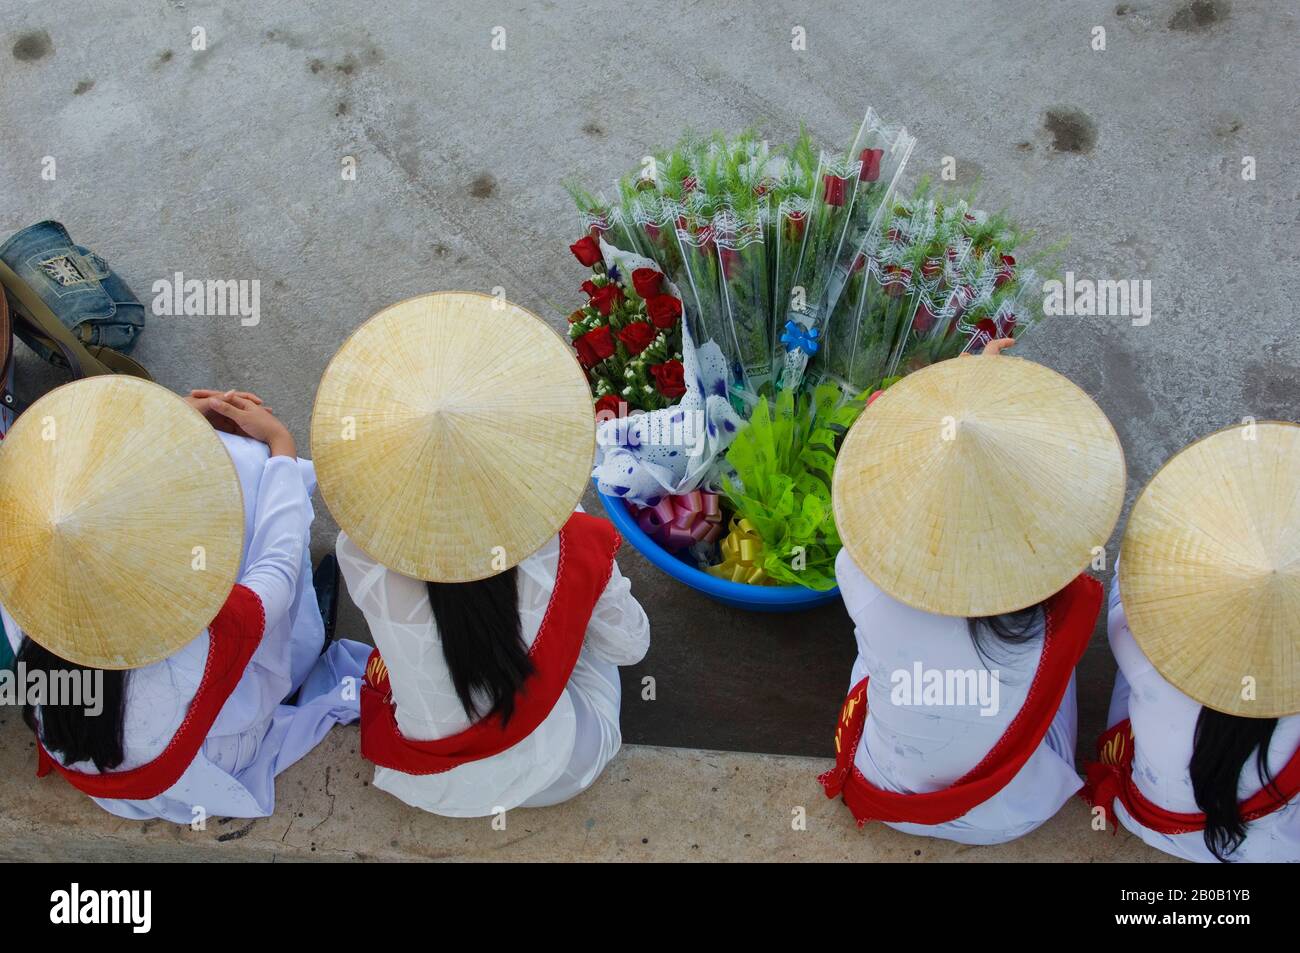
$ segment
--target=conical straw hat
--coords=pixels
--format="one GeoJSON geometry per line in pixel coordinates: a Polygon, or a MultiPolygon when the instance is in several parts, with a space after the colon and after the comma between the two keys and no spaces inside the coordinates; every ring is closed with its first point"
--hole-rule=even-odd
{"type": "Polygon", "coordinates": [[[1232,427],[1204,438],[1177,453],[1157,473],[1133,506],[1123,540],[1119,565],[1120,587],[1129,627],[1144,654],[1167,680],[1196,701],[1221,712],[1249,717],[1278,717],[1300,713],[1300,425],[1272,421],[1232,427]]]}
{"type": "Polygon", "coordinates": [[[312,421],[312,445],[321,494],[341,528],[371,558],[404,575],[431,581],[462,582],[489,577],[520,562],[541,547],[571,515],[590,478],[595,446],[593,402],[583,373],[567,343],[538,317],[519,307],[483,294],[453,292],[424,295],[389,306],[358,328],[329,363],[318,388],[312,421]]]}
{"type": "Polygon", "coordinates": [[[885,391],[855,422],[838,455],[832,484],[837,528],[852,559],[877,586],[898,600],[925,611],[952,616],[987,616],[1021,609],[1044,600],[1066,586],[1107,542],[1123,505],[1125,470],[1122,448],[1110,422],[1087,394],[1058,373],[1026,360],[1004,356],[980,356],[944,361],[909,375],[885,391]]]}
{"type": "Polygon", "coordinates": [[[34,403],[14,424],[0,446],[0,600],[26,634],[63,659],[102,669],[132,669],[163,659],[193,640],[215,617],[230,593],[240,567],[244,529],[242,493],[232,460],[211,425],[180,398],[156,384],[128,376],[97,376],[61,386],[34,403]]]}

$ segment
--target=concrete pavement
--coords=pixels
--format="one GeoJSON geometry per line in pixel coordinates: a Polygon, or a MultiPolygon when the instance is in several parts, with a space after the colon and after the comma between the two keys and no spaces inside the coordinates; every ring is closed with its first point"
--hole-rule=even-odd
{"type": "MultiPolygon", "coordinates": [[[[1025,340],[1017,352],[1056,367],[1094,394],[1125,440],[1132,497],[1169,455],[1196,437],[1248,416],[1296,419],[1300,356],[1291,280],[1299,253],[1294,163],[1297,15],[1294,5],[1236,0],[917,2],[678,2],[636,7],[597,0],[522,5],[339,1],[286,7],[241,0],[42,4],[7,0],[0,54],[0,234],[52,216],[109,259],[147,302],[154,282],[174,276],[260,281],[260,323],[246,328],[234,317],[155,317],[136,354],[169,387],[243,386],[263,394],[306,446],[311,397],[324,364],[352,328],[388,302],[433,289],[494,289],[560,325],[577,300],[582,273],[566,250],[576,231],[562,178],[599,188],[690,126],[701,131],[761,126],[774,140],[792,138],[802,121],[826,145],[847,141],[868,104],[918,136],[907,183],[955,159],[958,186],[982,181],[981,205],[1009,209],[1045,243],[1069,237],[1062,267],[1081,277],[1151,281],[1153,318],[1140,327],[1126,317],[1056,317],[1025,340]],[[806,50],[791,49],[796,27],[807,35],[806,50]],[[355,160],[356,180],[342,178],[345,159],[355,160]]],[[[654,644],[645,662],[627,674],[626,738],[638,743],[824,756],[852,654],[850,623],[838,608],[792,618],[741,614],[702,599],[627,553],[621,563],[651,611],[654,644]],[[635,702],[644,675],[657,679],[656,703],[635,702]]],[[[1114,667],[1100,633],[1080,667],[1081,745],[1103,722],[1114,667]]],[[[326,551],[337,529],[319,506],[313,550],[326,551]]],[[[340,632],[365,639],[363,621],[345,599],[340,632]]],[[[59,378],[27,358],[19,372],[32,385],[59,378]]],[[[17,782],[5,771],[3,803],[15,803],[17,782]]],[[[626,764],[652,759],[695,756],[637,752],[626,764]]]]}
{"type": "Polygon", "coordinates": [[[832,764],[823,759],[635,746],[625,748],[588,792],[554,808],[513,811],[497,818],[447,819],[421,812],[370,786],[372,768],[357,755],[357,728],[336,729],[318,749],[278,779],[276,815],[256,820],[211,818],[200,832],[164,821],[130,822],[105,813],[56,775],[36,781],[30,736],[15,716],[0,726],[0,761],[11,771],[3,785],[4,810],[0,812],[0,861],[65,860],[88,862],[122,860],[213,862],[228,861],[769,861],[902,862],[957,861],[1165,861],[1171,859],[1126,833],[1093,832],[1086,804],[1073,798],[1056,817],[1026,838],[997,847],[973,847],[901,834],[879,824],[858,831],[846,807],[825,798],[814,778],[832,764]]]}

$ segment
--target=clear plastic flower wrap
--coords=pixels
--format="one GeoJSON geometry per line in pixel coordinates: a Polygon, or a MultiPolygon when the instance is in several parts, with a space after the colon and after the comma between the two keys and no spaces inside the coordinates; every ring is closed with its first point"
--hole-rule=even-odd
{"type": "Polygon", "coordinates": [[[915,139],[902,125],[886,125],[873,110],[869,107],[846,158],[860,164],[851,211],[852,233],[847,247],[855,249],[869,232],[877,230],[888,210],[888,204],[896,189],[905,166],[915,145],[915,139]]]}
{"type": "MultiPolygon", "coordinates": [[[[832,286],[833,270],[850,229],[855,188],[861,163],[845,161],[841,156],[823,151],[818,167],[801,249],[791,288],[790,306],[785,317],[806,329],[817,329],[828,313],[827,305],[832,286]]],[[[798,380],[788,382],[797,386],[798,380]]]]}
{"type": "Polygon", "coordinates": [[[910,264],[905,244],[885,243],[872,258],[864,254],[860,280],[856,294],[843,296],[847,305],[830,321],[831,337],[826,371],[849,395],[880,387],[888,376],[891,359],[901,331],[909,321],[917,302],[914,293],[914,271],[910,264]]]}
{"type": "Polygon", "coordinates": [[[753,206],[744,215],[726,210],[715,217],[714,225],[724,307],[735,344],[739,372],[733,380],[733,386],[746,406],[755,403],[760,394],[770,390],[773,377],[771,359],[772,322],[763,211],[761,206],[753,206]]]}
{"type": "Polygon", "coordinates": [[[630,208],[624,210],[624,217],[632,222],[631,230],[635,232],[638,251],[658,264],[662,272],[675,282],[679,282],[682,277],[682,259],[676,235],[678,221],[682,214],[678,203],[652,191],[648,190],[636,197],[630,208]]]}
{"type": "Polygon", "coordinates": [[[665,506],[687,491],[727,488],[731,519],[722,554],[748,548],[762,554],[761,563],[709,563],[709,571],[734,579],[830,587],[837,541],[827,493],[839,437],[871,392],[937,361],[980,350],[993,338],[1021,336],[1041,315],[1041,271],[1015,258],[1024,235],[1007,215],[974,210],[969,198],[936,193],[925,182],[904,194],[898,184],[915,141],[902,126],[888,126],[870,108],[847,147],[817,148],[805,130],[792,142],[774,145],[751,131],[730,137],[686,135],[673,147],[644,159],[616,187],[614,203],[573,190],[585,238],[571,246],[582,263],[605,254],[584,286],[591,300],[571,316],[571,337],[592,383],[598,417],[618,406],[649,411],[622,421],[630,439],[605,448],[596,472],[603,492],[651,506],[665,506]],[[645,442],[652,426],[690,419],[705,436],[701,455],[683,455],[682,445],[645,442]],[[801,433],[808,447],[796,459],[785,451],[801,433]]]}
{"type": "Polygon", "coordinates": [[[768,242],[774,250],[772,262],[772,311],[774,328],[772,364],[776,374],[781,375],[786,364],[787,348],[782,338],[792,304],[792,292],[809,216],[809,204],[805,196],[792,195],[785,198],[777,205],[773,217],[776,225],[768,230],[773,237],[768,242]]]}
{"type": "Polygon", "coordinates": [[[712,222],[687,214],[679,222],[676,232],[682,262],[681,279],[676,282],[682,290],[687,319],[692,338],[701,346],[712,343],[720,349],[727,363],[730,383],[735,384],[743,380],[743,364],[739,347],[725,311],[720,280],[722,266],[716,246],[717,236],[712,222]]]}

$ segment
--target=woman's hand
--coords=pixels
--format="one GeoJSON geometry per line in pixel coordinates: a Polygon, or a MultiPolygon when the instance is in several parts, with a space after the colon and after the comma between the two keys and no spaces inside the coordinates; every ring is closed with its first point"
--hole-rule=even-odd
{"type": "Polygon", "coordinates": [[[296,457],[296,445],[287,428],[264,406],[252,399],[233,393],[205,398],[211,410],[236,427],[238,432],[267,444],[272,456],[283,456],[296,457]]]}
{"type": "MultiPolygon", "coordinates": [[[[1013,346],[1016,342],[1014,338],[1001,338],[993,340],[986,344],[981,353],[981,356],[996,356],[1002,351],[1013,346]]],[[[973,356],[968,352],[964,352],[959,356],[964,357],[973,356]]]]}
{"type": "MultiPolygon", "coordinates": [[[[240,430],[234,422],[211,407],[210,402],[211,398],[222,398],[239,397],[258,405],[263,405],[261,398],[251,392],[237,391],[219,391],[207,389],[197,389],[191,391],[188,397],[184,398],[187,403],[205,417],[214,428],[221,432],[247,437],[252,436],[240,430]]],[[[265,410],[271,411],[270,407],[266,405],[265,410]]]]}

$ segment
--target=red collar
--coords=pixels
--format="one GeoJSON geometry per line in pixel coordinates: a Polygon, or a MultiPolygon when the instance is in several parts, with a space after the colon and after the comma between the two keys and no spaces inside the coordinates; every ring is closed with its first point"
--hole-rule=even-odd
{"type": "Polygon", "coordinates": [[[50,756],[38,737],[38,777],[44,777],[53,769],[64,776],[72,785],[92,797],[131,800],[149,800],[165,792],[177,782],[193,761],[225,703],[241,679],[249,661],[261,642],[265,624],[264,610],[260,599],[252,590],[237,584],[209,628],[210,644],[203,674],[197,691],[177,732],[160,755],[142,766],[126,771],[89,774],[64,767],[50,756]]]}
{"type": "Polygon", "coordinates": [[[498,717],[485,717],[454,736],[424,741],[406,739],[398,728],[386,667],[377,650],[371,654],[361,692],[361,754],[376,765],[415,775],[442,773],[465,763],[488,758],[517,744],[534,731],[549,714],[563,693],[581,650],[589,619],[611,575],[620,539],[610,523],[582,513],[574,513],[560,531],[556,582],[542,624],[529,652],[535,670],[520,688],[510,722],[503,728],[498,717]]]}

